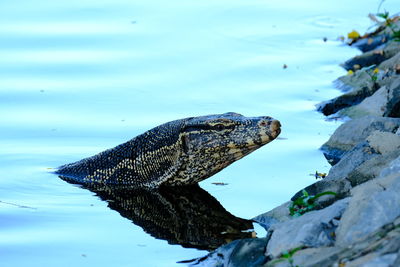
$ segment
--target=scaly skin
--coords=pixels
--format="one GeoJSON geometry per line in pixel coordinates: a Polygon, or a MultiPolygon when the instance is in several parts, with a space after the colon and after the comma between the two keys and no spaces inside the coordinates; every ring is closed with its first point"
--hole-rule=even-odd
{"type": "Polygon", "coordinates": [[[280,134],[280,122],[268,116],[258,117],[247,117],[234,113],[221,114],[187,118],[166,123],[152,129],[118,146],[77,162],[61,166],[56,172],[64,179],[81,184],[126,185],[136,187],[156,188],[162,185],[184,185],[195,184],[213,175],[237,160],[275,139],[280,134]]]}

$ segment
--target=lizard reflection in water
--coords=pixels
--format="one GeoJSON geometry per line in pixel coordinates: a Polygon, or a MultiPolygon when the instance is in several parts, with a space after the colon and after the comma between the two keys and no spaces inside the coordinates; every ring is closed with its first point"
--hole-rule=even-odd
{"type": "Polygon", "coordinates": [[[68,182],[79,184],[94,192],[104,200],[108,201],[108,206],[141,227],[148,233],[157,238],[166,240],[171,244],[179,244],[185,247],[212,250],[235,239],[252,237],[254,233],[247,231],[253,228],[251,221],[235,217],[224,209],[217,200],[199,187],[197,183],[213,175],[238,160],[275,139],[281,132],[280,122],[268,116],[248,117],[235,113],[234,112],[186,118],[165,123],[146,132],[116,147],[76,162],[60,166],[55,173],[68,182]]]}
{"type": "Polygon", "coordinates": [[[120,213],[120,215],[130,220],[135,224],[143,228],[144,231],[158,239],[167,240],[169,244],[178,244],[184,247],[206,250],[211,250],[236,239],[249,238],[254,237],[252,221],[236,217],[225,210],[219,202],[207,192],[197,185],[173,187],[161,187],[155,190],[148,190],[126,187],[107,186],[85,187],[94,192],[103,200],[108,202],[108,207],[120,213]]]}

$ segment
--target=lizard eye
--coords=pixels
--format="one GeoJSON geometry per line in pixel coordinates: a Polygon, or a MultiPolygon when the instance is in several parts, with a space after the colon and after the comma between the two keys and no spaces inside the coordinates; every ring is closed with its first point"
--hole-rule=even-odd
{"type": "Polygon", "coordinates": [[[224,129],[225,129],[225,125],[221,124],[217,124],[213,127],[217,130],[220,131],[224,129]]]}

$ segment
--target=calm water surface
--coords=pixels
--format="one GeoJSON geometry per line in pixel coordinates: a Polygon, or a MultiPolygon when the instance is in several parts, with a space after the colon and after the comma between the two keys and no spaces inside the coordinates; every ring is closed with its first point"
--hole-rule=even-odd
{"type": "MultiPolygon", "coordinates": [[[[325,121],[322,115],[314,111],[314,104],[340,94],[331,86],[331,81],[345,72],[337,65],[358,52],[341,45],[335,38],[354,29],[364,31],[371,25],[366,15],[377,10],[378,1],[366,0],[349,1],[345,0],[223,1],[142,1],[138,0],[54,1],[21,0],[0,2],[0,266],[180,266],[175,262],[205,255],[208,251],[169,244],[151,231],[134,224],[131,216],[118,209],[118,201],[105,202],[111,195],[99,196],[92,192],[64,182],[48,169],[89,156],[123,142],[163,122],[185,117],[233,111],[248,116],[270,115],[282,121],[282,140],[276,140],[202,183],[197,195],[201,205],[214,205],[217,212],[227,213],[230,221],[249,219],[286,201],[298,190],[315,181],[309,174],[318,171],[326,172],[330,169],[318,149],[339,124],[325,121]],[[224,182],[227,186],[215,186],[214,182],[224,182]]],[[[143,196],[143,200],[157,198],[151,203],[168,202],[172,208],[177,202],[168,192],[161,196],[143,196]]],[[[394,10],[395,1],[387,1],[385,8],[394,10]]],[[[148,208],[157,212],[158,205],[148,208]]]]}

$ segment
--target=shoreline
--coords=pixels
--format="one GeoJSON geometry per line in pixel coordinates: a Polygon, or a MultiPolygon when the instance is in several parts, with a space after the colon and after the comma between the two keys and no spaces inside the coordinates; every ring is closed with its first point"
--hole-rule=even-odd
{"type": "Polygon", "coordinates": [[[346,61],[342,66],[349,74],[338,78],[334,83],[344,93],[336,98],[320,103],[316,109],[332,119],[341,118],[350,118],[337,128],[331,137],[321,148],[327,160],[332,166],[327,176],[316,173],[322,179],[297,192],[289,201],[252,219],[267,229],[267,237],[261,238],[236,240],[215,250],[194,263],[217,266],[375,266],[400,266],[400,127],[400,17],[386,13],[372,18],[377,24],[376,30],[361,36],[354,31],[349,34],[350,45],[361,50],[362,54],[346,61]]]}

